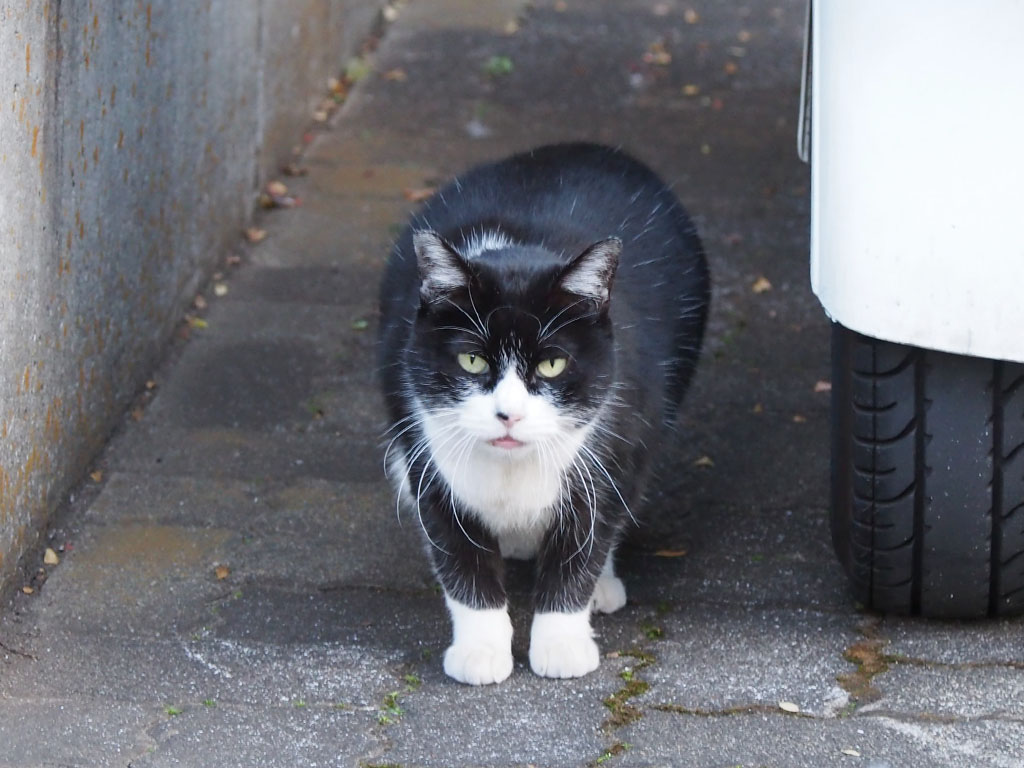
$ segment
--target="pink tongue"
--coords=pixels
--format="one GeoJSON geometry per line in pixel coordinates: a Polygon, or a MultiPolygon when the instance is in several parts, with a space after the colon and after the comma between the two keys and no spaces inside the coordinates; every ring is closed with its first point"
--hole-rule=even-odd
{"type": "Polygon", "coordinates": [[[513,448],[522,445],[521,442],[510,437],[504,437],[491,441],[493,446],[505,448],[513,448]]]}

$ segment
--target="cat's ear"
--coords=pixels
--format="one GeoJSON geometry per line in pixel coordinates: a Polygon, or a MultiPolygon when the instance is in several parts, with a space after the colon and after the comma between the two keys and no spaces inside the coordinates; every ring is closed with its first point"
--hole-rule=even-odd
{"type": "Polygon", "coordinates": [[[604,307],[609,300],[612,283],[618,264],[623,242],[615,236],[593,244],[566,266],[559,279],[559,285],[564,291],[596,301],[600,307],[604,307]]]}
{"type": "Polygon", "coordinates": [[[431,231],[420,231],[413,234],[413,242],[420,279],[420,296],[425,303],[432,303],[448,295],[454,291],[467,286],[471,277],[464,259],[436,233],[431,231]]]}

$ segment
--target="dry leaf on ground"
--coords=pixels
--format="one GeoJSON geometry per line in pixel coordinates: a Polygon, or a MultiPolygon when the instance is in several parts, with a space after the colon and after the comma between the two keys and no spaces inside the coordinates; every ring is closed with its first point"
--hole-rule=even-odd
{"type": "Polygon", "coordinates": [[[756,294],[761,294],[766,292],[772,290],[772,284],[765,276],[759,276],[751,286],[751,290],[756,294]]]}
{"type": "Polygon", "coordinates": [[[687,550],[683,549],[662,549],[654,552],[654,557],[675,558],[684,556],[687,554],[687,550]]]}
{"type": "Polygon", "coordinates": [[[831,392],[832,388],[832,385],[830,381],[820,380],[815,383],[814,388],[814,393],[820,393],[831,392]]]}
{"type": "Polygon", "coordinates": [[[423,187],[421,188],[405,188],[403,193],[406,200],[413,202],[421,202],[426,200],[432,196],[437,189],[433,187],[423,187]]]}

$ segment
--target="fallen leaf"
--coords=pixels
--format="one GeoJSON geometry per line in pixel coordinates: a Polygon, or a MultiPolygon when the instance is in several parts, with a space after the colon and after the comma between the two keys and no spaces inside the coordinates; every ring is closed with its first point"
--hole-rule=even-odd
{"type": "Polygon", "coordinates": [[[402,82],[407,81],[408,77],[407,72],[401,68],[394,68],[384,73],[383,77],[385,81],[402,82]]]}
{"type": "Polygon", "coordinates": [[[187,319],[188,324],[191,328],[204,329],[208,327],[208,324],[206,320],[192,316],[188,316],[187,319]]]}
{"type": "Polygon", "coordinates": [[[272,180],[265,185],[266,192],[273,197],[280,197],[288,194],[288,187],[282,182],[278,180],[272,180]]]}
{"type": "Polygon", "coordinates": [[[208,304],[204,297],[200,294],[194,298],[193,303],[194,307],[199,310],[203,310],[207,308],[208,304]]]}
{"type": "Polygon", "coordinates": [[[694,466],[701,467],[707,467],[709,468],[715,466],[713,459],[709,456],[705,455],[699,458],[694,462],[694,466]]]}
{"type": "Polygon", "coordinates": [[[797,713],[801,711],[798,705],[792,702],[786,701],[781,701],[778,706],[782,710],[786,712],[793,713],[797,713]]]}
{"type": "Polygon", "coordinates": [[[814,388],[814,393],[819,393],[830,392],[832,389],[832,385],[830,381],[820,380],[815,383],[814,388]]]}
{"type": "Polygon", "coordinates": [[[155,380],[150,379],[146,381],[145,386],[147,390],[151,391],[157,388],[158,384],[155,380]]]}
{"type": "Polygon", "coordinates": [[[684,12],[684,19],[687,24],[697,24],[700,18],[698,13],[692,8],[687,8],[684,12]]]}
{"type": "Polygon", "coordinates": [[[223,565],[218,565],[215,569],[215,575],[218,580],[223,580],[227,578],[230,574],[230,570],[227,566],[223,565]]]}
{"type": "Polygon", "coordinates": [[[737,35],[738,40],[744,43],[749,42],[752,38],[752,34],[747,30],[741,30],[737,35]]]}
{"type": "Polygon", "coordinates": [[[695,96],[699,95],[700,91],[700,86],[696,84],[687,84],[683,86],[682,91],[684,95],[689,96],[695,96]]]}
{"type": "Polygon", "coordinates": [[[91,472],[89,476],[94,482],[98,483],[102,482],[103,476],[103,470],[96,470],[91,472]]]}
{"type": "Polygon", "coordinates": [[[312,115],[312,119],[316,122],[326,122],[329,117],[328,111],[321,109],[316,109],[312,115]]]}
{"type": "Polygon", "coordinates": [[[405,188],[403,193],[406,200],[413,202],[421,202],[431,197],[437,189],[433,187],[423,187],[421,188],[405,188]]]}
{"type": "Polygon", "coordinates": [[[684,556],[687,554],[687,550],[683,549],[678,549],[674,550],[670,549],[661,549],[654,552],[654,557],[675,558],[684,556]]]}
{"type": "Polygon", "coordinates": [[[30,586],[23,586],[22,588],[22,592],[27,595],[31,595],[36,591],[30,586]]]}
{"type": "Polygon", "coordinates": [[[840,750],[842,754],[854,757],[860,757],[861,753],[857,750],[853,748],[845,748],[840,750]]]}
{"type": "Polygon", "coordinates": [[[56,552],[51,548],[46,548],[44,554],[43,562],[47,565],[54,566],[59,564],[60,559],[56,552]]]}
{"type": "Polygon", "coordinates": [[[251,243],[258,243],[264,240],[267,235],[267,230],[255,227],[250,227],[244,230],[244,234],[247,241],[251,243]]]}
{"type": "Polygon", "coordinates": [[[222,297],[227,295],[229,289],[226,283],[215,283],[214,286],[214,294],[218,297],[222,297]]]}
{"type": "Polygon", "coordinates": [[[390,23],[395,21],[398,17],[398,8],[392,5],[387,5],[382,12],[384,20],[390,23]]]}
{"type": "Polygon", "coordinates": [[[737,73],[739,68],[735,61],[727,61],[723,67],[723,71],[728,75],[733,75],[737,73]]]}
{"type": "Polygon", "coordinates": [[[671,54],[665,48],[663,41],[657,41],[648,45],[648,50],[644,53],[642,58],[645,63],[660,66],[665,66],[672,62],[671,54]]]}
{"type": "Polygon", "coordinates": [[[772,284],[765,276],[759,276],[751,286],[751,290],[756,294],[761,294],[766,292],[772,290],[772,284]]]}

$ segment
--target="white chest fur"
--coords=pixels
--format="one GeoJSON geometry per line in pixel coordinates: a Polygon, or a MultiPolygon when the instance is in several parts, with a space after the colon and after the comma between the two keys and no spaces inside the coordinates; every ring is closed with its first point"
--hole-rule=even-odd
{"type": "Polygon", "coordinates": [[[461,457],[456,453],[442,449],[434,454],[434,460],[456,498],[467,508],[496,536],[510,531],[525,534],[549,525],[563,491],[562,468],[545,461],[540,451],[531,447],[515,449],[529,453],[524,456],[489,455],[497,452],[480,446],[461,457]]]}
{"type": "Polygon", "coordinates": [[[527,557],[533,554],[543,535],[568,499],[567,477],[589,430],[561,417],[553,405],[541,396],[528,395],[524,386],[514,375],[508,374],[494,390],[469,396],[456,408],[440,413],[420,410],[424,434],[430,446],[431,458],[456,500],[498,538],[504,555],[512,557],[527,557]],[[523,442],[521,446],[509,449],[495,447],[491,442],[506,435],[523,442]],[[514,426],[506,427],[494,415],[498,412],[517,414],[514,426]]]}

